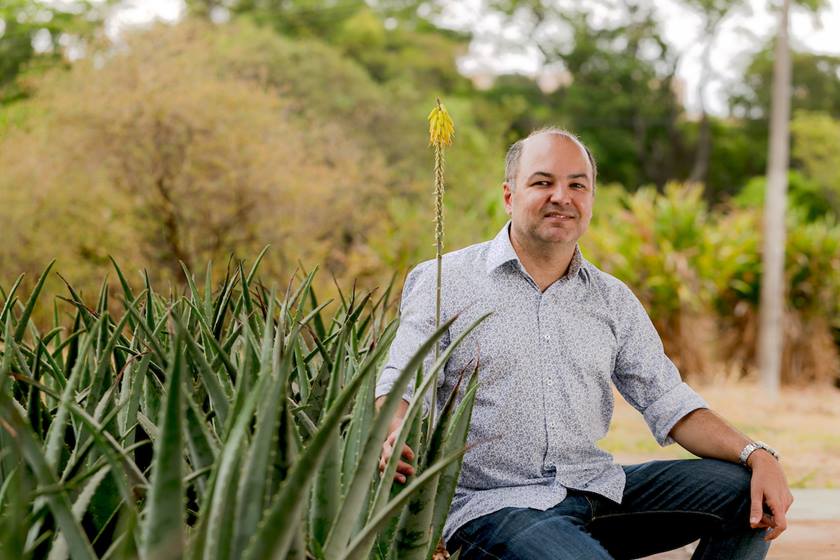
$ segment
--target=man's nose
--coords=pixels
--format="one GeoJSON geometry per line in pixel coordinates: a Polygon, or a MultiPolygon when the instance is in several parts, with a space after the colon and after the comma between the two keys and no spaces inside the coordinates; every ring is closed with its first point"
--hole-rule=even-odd
{"type": "Polygon", "coordinates": [[[567,205],[571,204],[570,189],[565,185],[557,184],[552,191],[551,196],[551,201],[557,204],[563,205],[567,205]]]}

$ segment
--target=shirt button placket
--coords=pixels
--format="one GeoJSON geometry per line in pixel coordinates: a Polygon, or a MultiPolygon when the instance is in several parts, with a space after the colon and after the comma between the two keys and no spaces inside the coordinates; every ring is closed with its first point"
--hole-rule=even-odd
{"type": "Polygon", "coordinates": [[[552,368],[551,336],[549,332],[551,322],[550,313],[548,313],[548,301],[544,293],[540,298],[538,310],[538,330],[541,349],[541,359],[545,393],[542,398],[546,404],[545,412],[546,416],[545,423],[547,434],[547,464],[553,464],[553,449],[556,436],[555,432],[556,428],[555,419],[556,409],[555,389],[552,368]]]}

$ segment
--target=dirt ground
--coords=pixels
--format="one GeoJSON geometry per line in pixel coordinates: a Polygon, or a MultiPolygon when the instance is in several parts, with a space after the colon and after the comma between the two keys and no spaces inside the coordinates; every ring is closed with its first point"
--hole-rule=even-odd
{"type": "MultiPolygon", "coordinates": [[[[840,532],[840,521],[793,521],[785,532],[773,543],[767,556],[767,560],[837,560],[840,556],[840,543],[836,537],[840,532]]],[[[690,545],[679,550],[663,553],[648,557],[644,560],[689,560],[694,549],[694,545],[690,545]]]]}
{"type": "MultiPolygon", "coordinates": [[[[750,437],[764,441],[779,450],[789,482],[796,495],[815,491],[797,492],[797,489],[836,489],[831,494],[832,500],[840,486],[840,390],[833,387],[807,388],[784,388],[777,403],[770,402],[756,384],[729,381],[693,387],[705,398],[712,408],[750,437]]],[[[661,448],[653,439],[640,415],[616,393],[616,411],[610,431],[601,443],[605,449],[613,453],[619,463],[633,463],[656,459],[688,458],[692,456],[677,445],[661,448]]],[[[790,519],[788,528],[771,547],[768,560],[840,560],[840,521],[834,512],[831,519],[790,519]]],[[[689,546],[682,549],[652,556],[647,560],[688,560],[695,547],[689,546]]]]}
{"type": "MultiPolygon", "coordinates": [[[[729,381],[694,387],[707,401],[711,407],[748,436],[768,443],[780,452],[787,477],[792,488],[840,488],[840,390],[830,386],[815,388],[783,388],[777,403],[771,402],[755,384],[729,381]]],[[[692,456],[677,445],[662,448],[656,443],[641,416],[616,393],[615,413],[610,432],[600,443],[608,451],[612,452],[620,463],[633,463],[656,459],[688,458],[692,456]]]]}

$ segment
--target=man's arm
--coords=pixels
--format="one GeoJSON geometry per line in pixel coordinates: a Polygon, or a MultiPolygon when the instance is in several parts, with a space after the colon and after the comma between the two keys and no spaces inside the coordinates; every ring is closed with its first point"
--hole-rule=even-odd
{"type": "MultiPolygon", "coordinates": [[[[764,540],[773,540],[787,528],[785,515],[793,500],[780,464],[771,454],[762,449],[758,449],[750,454],[747,463],[752,472],[750,521],[752,528],[773,527],[764,540]],[[773,516],[763,515],[763,506],[765,502],[769,508],[773,516]]],[[[669,435],[686,450],[700,457],[713,458],[738,463],[740,453],[751,440],[731,426],[717,414],[708,409],[702,408],[689,413],[675,424],[669,435]]]]}
{"type": "MultiPolygon", "coordinates": [[[[391,456],[397,435],[405,417],[409,404],[406,400],[401,400],[397,410],[388,428],[388,436],[383,444],[382,449],[379,466],[380,473],[384,471],[391,456]]],[[[403,461],[398,461],[397,470],[394,479],[401,483],[405,483],[406,477],[414,474],[414,469],[410,464],[403,461]]],[[[408,445],[404,445],[401,456],[409,461],[414,461],[414,453],[408,445]]],[[[378,412],[387,395],[383,395],[375,400],[375,405],[378,412]]]]}

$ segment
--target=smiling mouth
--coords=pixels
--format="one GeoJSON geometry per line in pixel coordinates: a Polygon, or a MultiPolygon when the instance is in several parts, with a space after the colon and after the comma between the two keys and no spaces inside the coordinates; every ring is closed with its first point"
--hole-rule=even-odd
{"type": "Polygon", "coordinates": [[[545,215],[544,214],[544,218],[562,221],[570,220],[574,220],[576,217],[568,214],[556,213],[549,213],[545,215]]]}

